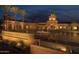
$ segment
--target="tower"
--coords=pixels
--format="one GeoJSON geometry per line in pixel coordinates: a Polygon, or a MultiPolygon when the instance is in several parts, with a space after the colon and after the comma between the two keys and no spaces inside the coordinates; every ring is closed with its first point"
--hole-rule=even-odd
{"type": "Polygon", "coordinates": [[[56,16],[56,12],[55,11],[51,11],[51,15],[49,17],[48,23],[49,22],[52,24],[56,24],[57,23],[56,16]]]}
{"type": "Polygon", "coordinates": [[[49,29],[53,29],[51,28],[55,29],[57,26],[58,21],[55,19],[57,19],[56,12],[55,11],[51,11],[51,13],[47,22],[47,28],[49,29]]]}

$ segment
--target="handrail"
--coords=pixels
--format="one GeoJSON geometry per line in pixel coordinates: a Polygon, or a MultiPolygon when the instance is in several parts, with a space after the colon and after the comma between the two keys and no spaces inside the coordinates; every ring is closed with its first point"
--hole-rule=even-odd
{"type": "Polygon", "coordinates": [[[22,39],[28,40],[29,39],[17,37],[7,35],[3,35],[5,36],[17,38],[22,39]]]}

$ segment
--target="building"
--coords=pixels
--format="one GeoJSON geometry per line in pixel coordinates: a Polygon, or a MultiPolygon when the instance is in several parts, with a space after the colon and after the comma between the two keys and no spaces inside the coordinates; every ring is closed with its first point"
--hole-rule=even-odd
{"type": "Polygon", "coordinates": [[[3,28],[3,30],[16,31],[26,32],[31,31],[29,32],[33,31],[31,32],[46,30],[44,31],[53,30],[79,30],[79,24],[77,23],[60,23],[57,21],[57,17],[55,13],[51,13],[51,15],[49,17],[48,21],[41,23],[35,23],[25,22],[21,20],[19,21],[18,19],[17,21],[12,18],[8,16],[7,15],[4,19],[3,28]]]}

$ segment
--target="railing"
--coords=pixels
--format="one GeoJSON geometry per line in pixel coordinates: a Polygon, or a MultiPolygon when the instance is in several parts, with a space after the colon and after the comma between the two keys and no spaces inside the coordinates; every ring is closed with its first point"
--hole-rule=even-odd
{"type": "Polygon", "coordinates": [[[46,41],[43,41],[39,39],[35,39],[35,43],[33,45],[42,46],[42,47],[46,47],[47,48],[63,52],[65,53],[71,53],[70,48],[67,46],[62,44],[59,44],[60,43],[46,42],[46,41]],[[36,43],[36,44],[35,44],[36,43]]]}
{"type": "Polygon", "coordinates": [[[49,41],[57,41],[70,42],[74,42],[79,43],[79,31],[71,31],[59,30],[60,31],[56,30],[51,32],[50,33],[49,31],[47,35],[42,33],[37,33],[35,34],[35,38],[38,39],[49,41]]]}
{"type": "MultiPolygon", "coordinates": [[[[53,41],[51,40],[58,41],[71,42],[75,42],[79,43],[79,31],[73,31],[69,30],[71,31],[63,30],[55,30],[49,31],[51,30],[47,31],[44,31],[50,33],[46,35],[47,34],[43,35],[42,33],[41,34],[37,33],[39,30],[34,31],[36,30],[26,30],[24,31],[20,30],[22,31],[16,30],[7,30],[9,31],[16,32],[29,33],[33,34],[37,40],[38,39],[44,40],[42,39],[47,40],[53,41]],[[36,38],[37,37],[39,38],[36,38]]],[[[42,32],[42,30],[40,30],[41,32],[42,32]]]]}

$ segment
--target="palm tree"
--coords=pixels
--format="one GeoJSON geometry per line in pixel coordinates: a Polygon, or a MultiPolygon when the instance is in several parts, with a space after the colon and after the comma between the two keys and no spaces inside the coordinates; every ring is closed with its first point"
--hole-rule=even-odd
{"type": "Polygon", "coordinates": [[[10,12],[14,13],[14,19],[16,19],[16,15],[18,12],[18,8],[16,6],[12,6],[10,9],[10,12]]]}
{"type": "MultiPolygon", "coordinates": [[[[8,5],[1,5],[0,8],[3,9],[3,24],[2,25],[6,24],[7,25],[7,21],[6,20],[8,19],[6,19],[10,10],[10,7],[12,6],[8,5]]],[[[4,28],[4,27],[5,26],[1,27],[4,28]]],[[[5,27],[7,28],[7,26],[5,27]]]]}
{"type": "Polygon", "coordinates": [[[23,18],[22,17],[23,20],[23,22],[26,15],[26,11],[21,9],[19,11],[19,14],[21,14],[23,18]]]}
{"type": "Polygon", "coordinates": [[[7,20],[6,19],[10,10],[11,5],[1,5],[0,8],[3,9],[3,20],[7,20]]]}
{"type": "Polygon", "coordinates": [[[4,5],[0,7],[2,8],[4,12],[4,16],[7,16],[9,11],[10,11],[10,9],[11,5],[4,5]]]}

